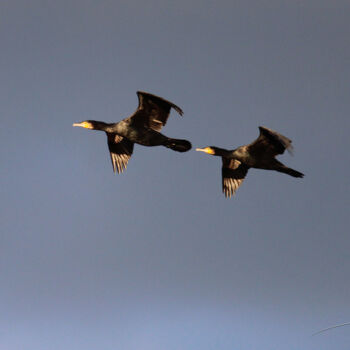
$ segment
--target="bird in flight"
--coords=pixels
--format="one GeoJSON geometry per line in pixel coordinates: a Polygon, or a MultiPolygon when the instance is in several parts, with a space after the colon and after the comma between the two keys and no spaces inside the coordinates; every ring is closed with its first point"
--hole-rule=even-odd
{"type": "Polygon", "coordinates": [[[114,172],[120,173],[124,171],[132,154],[135,143],[145,146],[163,146],[179,152],[185,152],[191,149],[191,143],[185,140],[170,138],[159,132],[166,123],[172,107],[179,115],[183,116],[183,111],[176,105],[160,97],[146,92],[138,91],[137,94],[139,102],[138,108],[132,115],[116,123],[107,123],[100,121],[88,120],[78,123],[74,123],[73,126],[77,126],[89,129],[104,131],[107,135],[107,141],[114,172]]]}
{"type": "Polygon", "coordinates": [[[259,126],[260,134],[258,138],[250,144],[239,147],[233,150],[228,150],[212,146],[203,148],[197,148],[196,151],[200,151],[217,156],[221,156],[222,160],[222,189],[226,198],[234,195],[236,191],[241,185],[250,168],[255,168],[269,170],[273,170],[287,174],[294,177],[302,178],[305,174],[285,166],[274,157],[279,154],[283,154],[286,149],[291,152],[292,148],[292,141],[288,138],[268,128],[259,126]]]}

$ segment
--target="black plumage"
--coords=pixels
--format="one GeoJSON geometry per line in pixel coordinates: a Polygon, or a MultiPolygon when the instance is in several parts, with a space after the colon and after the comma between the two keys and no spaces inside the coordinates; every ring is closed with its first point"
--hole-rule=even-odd
{"type": "Polygon", "coordinates": [[[260,133],[259,137],[251,143],[237,148],[233,150],[227,150],[213,146],[204,148],[198,148],[195,150],[222,157],[222,190],[226,197],[231,197],[236,191],[242,183],[250,167],[260,169],[273,170],[284,173],[294,177],[303,177],[303,174],[293,169],[287,167],[275,158],[279,154],[283,154],[286,149],[291,152],[292,148],[292,141],[288,138],[282,135],[277,132],[265,127],[259,127],[260,133]]]}
{"type": "Polygon", "coordinates": [[[160,97],[146,92],[138,91],[137,93],[139,104],[135,112],[130,116],[116,123],[107,123],[99,121],[89,120],[78,123],[74,123],[73,126],[78,126],[90,129],[104,131],[107,135],[107,140],[114,172],[123,172],[126,168],[129,160],[132,154],[135,143],[146,146],[163,146],[179,152],[185,152],[191,149],[191,143],[185,140],[170,138],[159,132],[166,123],[172,108],[182,116],[183,112],[178,106],[160,97]]]}

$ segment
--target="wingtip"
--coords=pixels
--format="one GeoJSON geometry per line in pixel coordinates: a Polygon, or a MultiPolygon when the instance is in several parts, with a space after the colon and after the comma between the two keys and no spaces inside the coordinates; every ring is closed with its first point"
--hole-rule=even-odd
{"type": "Polygon", "coordinates": [[[176,106],[172,106],[175,110],[180,116],[184,116],[182,115],[184,114],[182,109],[180,107],[176,106]]]}

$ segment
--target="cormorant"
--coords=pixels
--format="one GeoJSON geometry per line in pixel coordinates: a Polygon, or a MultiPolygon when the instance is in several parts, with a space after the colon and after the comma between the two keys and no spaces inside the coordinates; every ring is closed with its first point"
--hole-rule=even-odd
{"type": "Polygon", "coordinates": [[[186,140],[175,139],[167,137],[159,132],[166,123],[172,108],[182,116],[183,112],[178,106],[160,97],[146,92],[139,91],[137,92],[139,103],[138,107],[132,115],[116,123],[109,124],[104,122],[99,121],[89,120],[78,123],[74,123],[73,126],[78,126],[89,129],[104,131],[107,135],[107,140],[114,172],[123,172],[126,168],[129,160],[133,152],[134,143],[146,146],[157,146],[161,145],[179,152],[185,152],[191,149],[191,143],[186,140]]]}
{"type": "Polygon", "coordinates": [[[260,126],[260,136],[253,142],[233,150],[227,150],[212,146],[204,148],[197,148],[196,151],[201,151],[213,155],[222,156],[222,190],[226,197],[231,197],[236,191],[242,183],[249,169],[254,168],[270,170],[275,170],[279,172],[285,173],[291,176],[301,178],[305,175],[302,173],[287,167],[274,157],[279,154],[283,154],[286,148],[290,153],[292,149],[292,141],[286,137],[273,130],[260,126]]]}

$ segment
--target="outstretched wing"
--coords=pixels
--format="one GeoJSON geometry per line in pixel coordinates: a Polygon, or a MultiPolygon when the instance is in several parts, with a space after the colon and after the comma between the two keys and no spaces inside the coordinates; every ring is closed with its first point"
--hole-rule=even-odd
{"type": "Polygon", "coordinates": [[[235,159],[230,159],[222,157],[222,189],[224,194],[226,198],[234,195],[236,191],[241,185],[249,169],[247,166],[235,159]]]}
{"type": "Polygon", "coordinates": [[[107,133],[108,147],[109,147],[110,155],[113,167],[113,171],[119,173],[123,172],[126,168],[129,160],[133,152],[134,143],[125,138],[122,137],[114,133],[107,133]]]}
{"type": "Polygon", "coordinates": [[[260,134],[258,138],[252,143],[248,147],[250,153],[254,156],[258,157],[262,154],[268,154],[273,157],[279,154],[283,154],[286,149],[290,152],[292,152],[292,141],[288,138],[282,135],[277,132],[265,127],[259,126],[260,134]]]}
{"type": "Polygon", "coordinates": [[[170,113],[171,107],[182,116],[183,112],[179,107],[172,103],[162,98],[152,94],[140,91],[137,92],[139,103],[138,107],[134,114],[124,120],[127,121],[131,124],[142,127],[150,128],[156,131],[160,131],[166,123],[170,113]]]}

